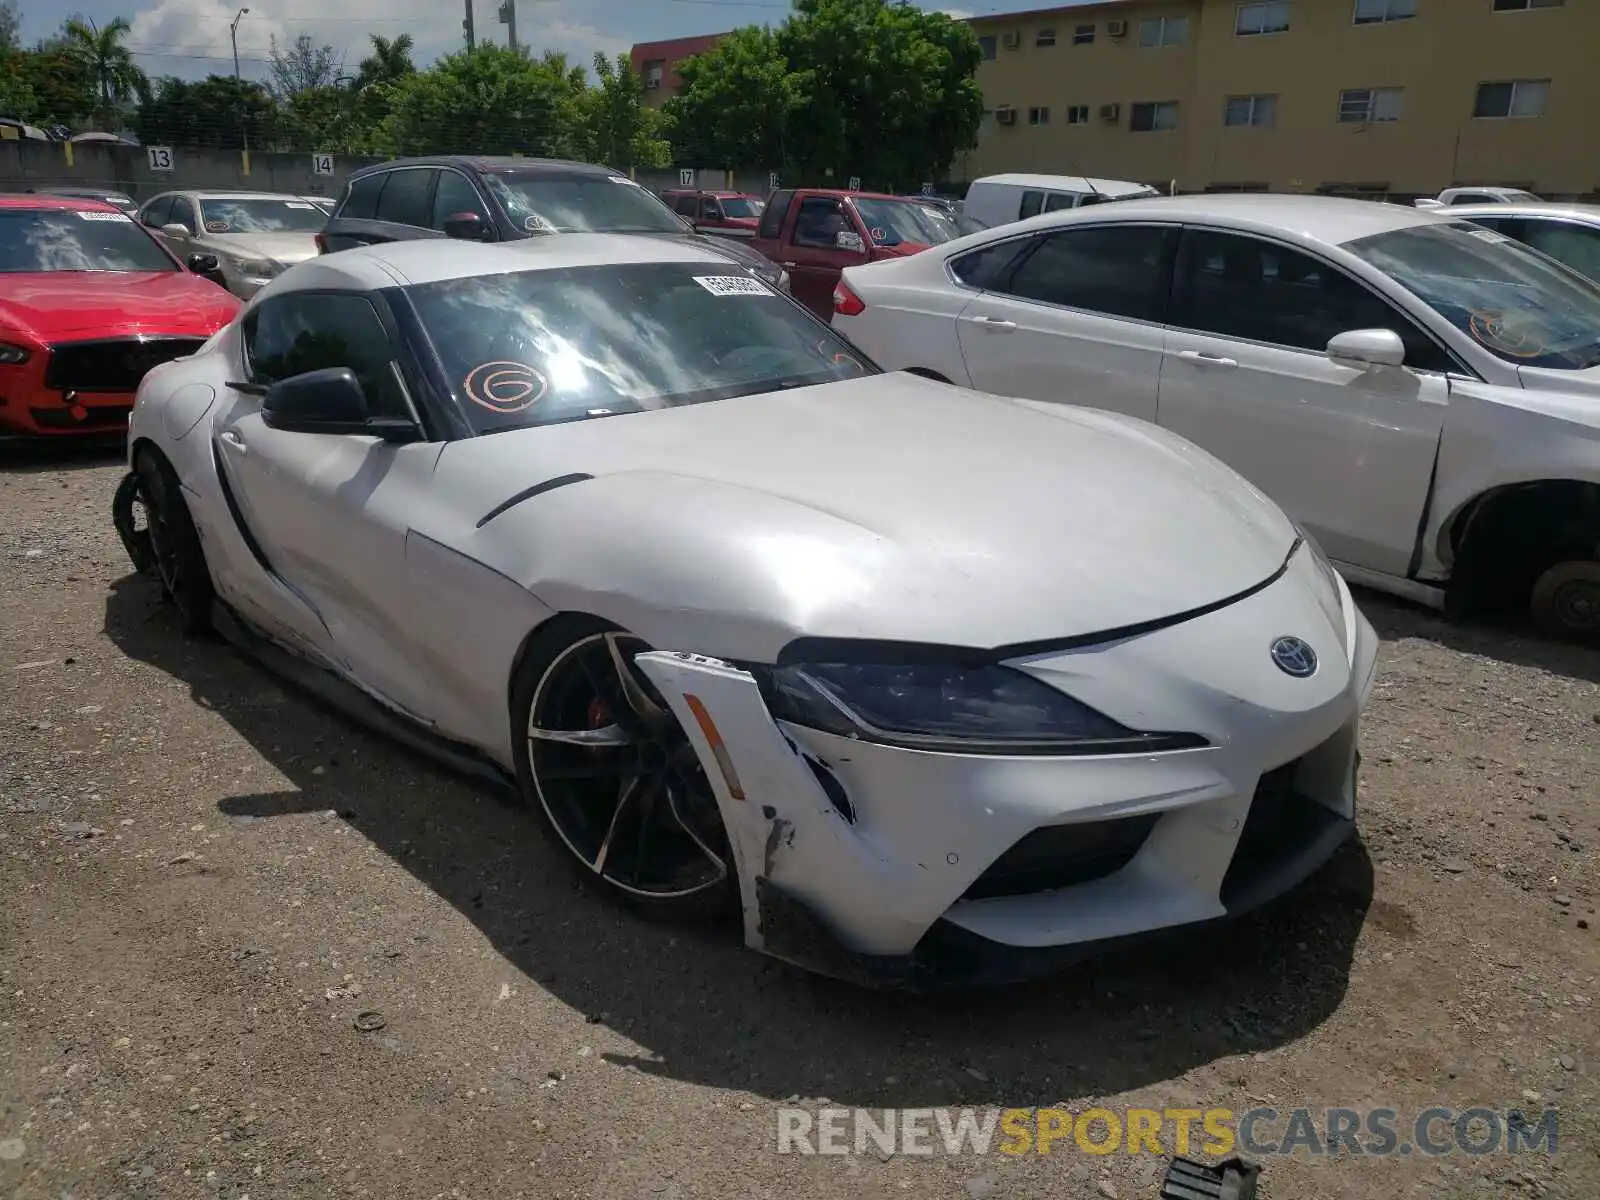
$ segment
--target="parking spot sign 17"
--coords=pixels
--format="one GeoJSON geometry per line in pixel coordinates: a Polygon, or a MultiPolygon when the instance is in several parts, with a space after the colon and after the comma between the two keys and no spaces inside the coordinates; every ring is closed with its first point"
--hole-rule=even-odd
{"type": "Polygon", "coordinates": [[[319,152],[312,155],[312,171],[314,175],[323,176],[330,176],[334,173],[333,164],[333,154],[324,152],[319,152]]]}
{"type": "Polygon", "coordinates": [[[173,170],[174,164],[174,156],[171,148],[163,146],[147,146],[147,157],[148,169],[154,172],[169,172],[173,170]]]}
{"type": "Polygon", "coordinates": [[[696,181],[696,173],[694,169],[690,168],[684,168],[679,171],[680,186],[693,186],[696,181]]]}

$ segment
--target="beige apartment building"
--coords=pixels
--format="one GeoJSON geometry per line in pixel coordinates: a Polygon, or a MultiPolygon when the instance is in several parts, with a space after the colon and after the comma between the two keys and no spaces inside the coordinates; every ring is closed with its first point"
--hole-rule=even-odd
{"type": "Polygon", "coordinates": [[[1451,184],[1502,183],[1566,197],[1600,193],[1600,0],[1108,0],[1098,3],[971,19],[986,53],[978,74],[987,109],[978,147],[958,161],[952,173],[964,180],[1006,171],[1088,174],[1195,190],[1341,191],[1400,197],[1434,193],[1451,184]]]}

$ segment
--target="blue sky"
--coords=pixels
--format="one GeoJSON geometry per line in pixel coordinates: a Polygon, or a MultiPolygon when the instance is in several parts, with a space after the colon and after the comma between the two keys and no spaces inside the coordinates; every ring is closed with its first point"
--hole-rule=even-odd
{"type": "MultiPolygon", "coordinates": [[[[585,65],[596,51],[620,53],[636,42],[714,32],[744,24],[781,21],[789,9],[788,0],[518,0],[518,40],[536,49],[557,48],[585,65]]],[[[348,54],[351,69],[363,55],[369,31],[391,37],[410,32],[423,62],[460,47],[464,0],[248,0],[250,11],[239,24],[238,42],[243,74],[262,79],[272,37],[285,43],[304,31],[348,54]]],[[[134,24],[128,44],[140,54],[140,64],[148,74],[193,77],[232,71],[229,25],[244,0],[69,0],[21,0],[25,43],[51,31],[70,10],[101,23],[123,15],[134,24]]],[[[1049,0],[989,0],[916,0],[921,7],[968,16],[1045,7],[1049,0]]],[[[479,40],[505,41],[505,28],[497,21],[498,0],[473,0],[479,40]]]]}

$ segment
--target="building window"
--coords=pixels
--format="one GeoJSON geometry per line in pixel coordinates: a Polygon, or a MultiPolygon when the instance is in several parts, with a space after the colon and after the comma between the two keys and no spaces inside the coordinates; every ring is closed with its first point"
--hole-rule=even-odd
{"type": "Polygon", "coordinates": [[[1141,20],[1139,27],[1139,43],[1141,47],[1149,48],[1182,45],[1187,39],[1189,18],[1185,16],[1166,16],[1141,20]]]}
{"type": "Polygon", "coordinates": [[[1565,0],[1493,0],[1493,11],[1500,12],[1526,11],[1540,9],[1558,8],[1564,6],[1565,0]]]}
{"type": "Polygon", "coordinates": [[[1066,122],[1073,125],[1089,123],[1090,105],[1071,105],[1066,107],[1066,122]]]}
{"type": "Polygon", "coordinates": [[[1178,101],[1167,102],[1143,102],[1135,103],[1131,106],[1130,121],[1130,130],[1134,132],[1169,131],[1178,128],[1178,101]]]}
{"type": "Polygon", "coordinates": [[[1029,126],[1040,126],[1049,124],[1049,107],[1031,107],[1029,110],[1028,121],[1029,126]]]}
{"type": "Polygon", "coordinates": [[[1035,39],[1035,46],[1039,48],[1053,47],[1056,43],[1056,34],[1054,28],[1046,28],[1037,31],[1035,39]]]}
{"type": "Polygon", "coordinates": [[[1231,127],[1268,127],[1275,124],[1277,95],[1264,95],[1228,97],[1225,103],[1224,125],[1231,127]]]}
{"type": "Polygon", "coordinates": [[[997,35],[989,35],[978,38],[982,59],[986,61],[993,61],[997,56],[997,35]]]}
{"type": "Polygon", "coordinates": [[[1084,45],[1091,44],[1095,41],[1096,25],[1092,23],[1086,23],[1076,25],[1073,35],[1072,45],[1084,45]]]}
{"type": "Polygon", "coordinates": [[[1413,19],[1417,14],[1417,0],[1355,0],[1353,22],[1358,25],[1388,23],[1413,19]]]}
{"type": "Polygon", "coordinates": [[[663,60],[655,60],[645,63],[645,87],[649,90],[655,90],[661,87],[665,65],[663,60]]]}
{"type": "Polygon", "coordinates": [[[1337,119],[1342,123],[1390,122],[1400,119],[1403,92],[1402,88],[1380,88],[1376,89],[1354,89],[1341,92],[1337,119]]]}
{"type": "Polygon", "coordinates": [[[1237,36],[1253,36],[1283,32],[1289,30],[1291,5],[1288,0],[1265,0],[1265,2],[1242,3],[1237,6],[1235,30],[1237,36]]]}
{"type": "Polygon", "coordinates": [[[1519,118],[1538,117],[1544,113],[1548,97],[1550,82],[1546,80],[1524,80],[1481,83],[1478,87],[1473,114],[1474,118],[1519,118]]]}

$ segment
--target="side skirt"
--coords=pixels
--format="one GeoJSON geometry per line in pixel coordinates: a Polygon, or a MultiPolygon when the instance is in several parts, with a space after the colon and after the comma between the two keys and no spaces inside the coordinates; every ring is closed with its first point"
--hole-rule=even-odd
{"type": "Polygon", "coordinates": [[[1442,586],[1402,578],[1367,569],[1340,561],[1335,561],[1333,565],[1348,583],[1362,586],[1409,600],[1441,612],[1445,607],[1446,589],[1442,586]]]}
{"type": "Polygon", "coordinates": [[[212,621],[217,632],[237,649],[273,673],[366,728],[398,742],[453,771],[471,777],[513,797],[520,794],[512,775],[473,747],[439,736],[399,715],[331,671],[281,647],[226,605],[217,603],[212,621]]]}

